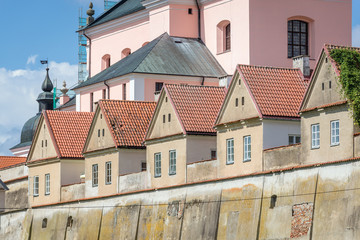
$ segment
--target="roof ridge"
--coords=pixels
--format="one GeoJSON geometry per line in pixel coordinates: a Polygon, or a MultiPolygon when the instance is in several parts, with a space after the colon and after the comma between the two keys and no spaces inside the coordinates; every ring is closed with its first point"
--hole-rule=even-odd
{"type": "MultiPolygon", "coordinates": [[[[149,50],[147,54],[145,55],[144,56],[142,60],[140,61],[138,65],[134,67],[133,72],[137,71],[136,70],[143,62],[152,51],[162,38],[167,35],[169,36],[167,32],[165,32],[158,37],[152,41],[150,42],[156,42],[152,48],[150,49],[149,50]]],[[[140,47],[138,50],[141,49],[140,47]]],[[[146,46],[145,44],[144,48],[146,46]]]]}
{"type": "Polygon", "coordinates": [[[278,69],[289,70],[300,71],[299,68],[290,68],[282,67],[268,66],[256,65],[242,64],[238,64],[238,66],[251,67],[259,68],[272,69],[278,69]]]}
{"type": "Polygon", "coordinates": [[[222,86],[216,86],[202,85],[198,85],[182,84],[166,83],[163,85],[170,86],[176,86],[187,87],[191,87],[206,88],[204,87],[209,88],[216,88],[223,89],[226,87],[222,86]]]}
{"type": "Polygon", "coordinates": [[[99,102],[101,101],[102,102],[106,102],[104,101],[109,102],[130,102],[145,103],[157,103],[154,101],[149,101],[133,100],[127,100],[111,99],[100,99],[99,102]]]}
{"type": "Polygon", "coordinates": [[[342,45],[332,44],[326,43],[325,42],[324,47],[331,46],[340,47],[344,48],[359,49],[360,51],[360,47],[350,46],[342,45]]]}

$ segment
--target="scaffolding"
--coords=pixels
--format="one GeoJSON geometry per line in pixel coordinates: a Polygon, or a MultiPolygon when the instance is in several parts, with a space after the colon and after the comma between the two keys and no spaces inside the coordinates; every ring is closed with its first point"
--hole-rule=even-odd
{"type": "Polygon", "coordinates": [[[112,1],[104,0],[104,10],[106,11],[115,5],[118,1],[112,1]]]}
{"type": "MultiPolygon", "coordinates": [[[[87,76],[87,41],[86,37],[79,32],[78,41],[78,81],[79,83],[85,81],[87,76]]],[[[79,29],[80,29],[86,26],[86,18],[85,18],[81,16],[81,12],[80,10],[79,25],[79,29]]]]}

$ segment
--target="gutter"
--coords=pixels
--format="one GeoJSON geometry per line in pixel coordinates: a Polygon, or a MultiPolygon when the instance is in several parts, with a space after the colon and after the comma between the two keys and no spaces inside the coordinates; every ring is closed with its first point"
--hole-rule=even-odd
{"type": "Polygon", "coordinates": [[[106,81],[105,79],[104,84],[107,88],[108,92],[107,90],[107,99],[110,99],[110,88],[108,84],[106,83],[107,79],[106,81]]]}
{"type": "Polygon", "coordinates": [[[198,1],[200,0],[195,0],[198,12],[198,39],[202,40],[201,39],[201,16],[199,3],[198,1]]]}
{"type": "Polygon", "coordinates": [[[88,39],[89,43],[89,52],[88,50],[89,54],[89,60],[88,64],[89,68],[89,73],[88,78],[92,77],[91,76],[91,43],[92,43],[90,38],[86,35],[84,31],[81,33],[88,39]]]}

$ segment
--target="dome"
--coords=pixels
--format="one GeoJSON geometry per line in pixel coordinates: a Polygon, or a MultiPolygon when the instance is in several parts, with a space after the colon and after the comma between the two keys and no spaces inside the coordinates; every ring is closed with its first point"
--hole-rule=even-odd
{"type": "Polygon", "coordinates": [[[38,123],[40,119],[41,114],[40,113],[36,115],[28,120],[24,125],[21,132],[21,138],[20,143],[15,146],[10,149],[13,149],[23,147],[31,145],[32,140],[36,130],[38,123]]]}

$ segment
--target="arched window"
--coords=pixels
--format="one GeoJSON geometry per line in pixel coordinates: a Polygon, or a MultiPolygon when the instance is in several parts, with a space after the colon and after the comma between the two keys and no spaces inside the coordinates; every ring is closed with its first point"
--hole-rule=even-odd
{"type": "Polygon", "coordinates": [[[142,47],[143,47],[149,43],[150,42],[147,42],[143,43],[142,47]]]}
{"type": "Polygon", "coordinates": [[[111,59],[109,54],[107,54],[103,56],[102,59],[101,70],[103,70],[109,67],[110,67],[111,64],[110,59],[111,59]]]}
{"type": "Polygon", "coordinates": [[[230,21],[226,20],[222,21],[217,25],[217,47],[218,53],[220,53],[231,50],[231,26],[230,21]]]}
{"type": "Polygon", "coordinates": [[[126,48],[122,50],[121,58],[123,59],[124,58],[131,54],[131,50],[132,49],[126,48]]]}
{"type": "Polygon", "coordinates": [[[309,55],[309,34],[308,23],[304,21],[298,20],[289,20],[288,23],[288,58],[297,57],[295,56],[304,55],[309,55]]]}

